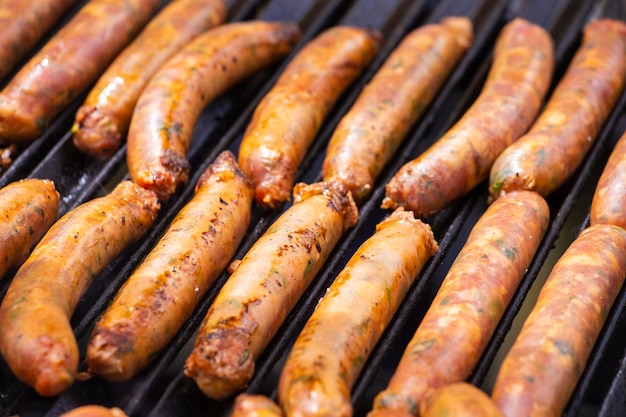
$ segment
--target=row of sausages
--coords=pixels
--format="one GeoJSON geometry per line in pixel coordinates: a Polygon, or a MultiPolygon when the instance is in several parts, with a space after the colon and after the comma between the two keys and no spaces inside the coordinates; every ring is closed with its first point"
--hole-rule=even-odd
{"type": "MultiPolygon", "coordinates": [[[[296,342],[281,375],[279,402],[286,415],[313,414],[323,408],[315,401],[329,400],[328,414],[351,415],[349,391],[366,359],[420,269],[438,249],[429,228],[413,216],[429,217],[486,178],[497,157],[514,142],[525,143],[535,130],[545,137],[584,137],[586,146],[567,145],[567,151],[577,150],[577,160],[568,155],[568,177],[582,158],[622,90],[625,74],[624,24],[605,20],[587,26],[582,47],[528,136],[520,138],[533,122],[548,88],[552,71],[552,43],[547,32],[518,18],[504,27],[496,45],[493,66],[481,95],[464,117],[430,150],[404,167],[389,185],[384,207],[398,209],[378,226],[375,234],[358,250],[327,293],[296,342]],[[583,128],[564,130],[570,120],[585,120],[583,128]]],[[[46,233],[18,271],[0,308],[0,350],[15,374],[43,395],[57,395],[74,382],[79,355],[69,322],[74,307],[93,278],[132,241],[138,239],[157,217],[159,201],[167,200],[187,178],[189,168],[184,157],[199,110],[224,89],[257,69],[245,57],[254,51],[262,67],[286,54],[298,39],[295,26],[256,22],[224,25],[199,36],[155,73],[137,100],[128,135],[129,168],[133,182],[122,182],[111,194],[84,204],[53,224],[58,197],[49,181],[23,181],[12,186],[46,186],[44,202],[30,208],[30,215],[48,218],[38,238],[33,231],[20,258],[46,233]],[[131,141],[134,123],[159,140],[131,141]],[[131,154],[146,163],[146,169],[132,169],[131,154]],[[51,254],[63,252],[63,266],[51,254]],[[50,320],[33,320],[49,313],[50,320]]],[[[91,372],[113,380],[125,380],[146,367],[182,324],[233,255],[248,226],[252,200],[274,209],[288,201],[297,166],[335,100],[376,54],[380,35],[354,28],[334,28],[322,34],[298,53],[260,104],[244,136],[238,164],[230,153],[222,153],[199,180],[194,198],[181,211],[159,243],[129,279],[95,327],[86,355],[91,372]]],[[[230,270],[231,275],[208,311],[184,370],[208,396],[221,399],[242,389],[254,374],[254,363],[343,234],[358,218],[357,204],[367,199],[377,175],[471,42],[471,24],[464,18],[449,18],[436,25],[427,25],[410,34],[384,64],[338,127],[329,147],[322,183],[293,186],[294,203],[230,270]]],[[[428,390],[468,377],[543,236],[549,219],[546,202],[538,194],[498,179],[492,204],[472,232],[409,348],[388,388],[377,397],[372,414],[395,411],[416,415],[428,390]],[[448,361],[436,371],[454,371],[440,376],[432,372],[435,361],[448,361]]],[[[256,399],[243,396],[238,402],[253,412],[256,399]]],[[[87,124],[77,120],[76,138],[87,124]]],[[[559,351],[578,353],[556,342],[559,351]]],[[[9,269],[22,262],[6,260],[9,269]]]]}

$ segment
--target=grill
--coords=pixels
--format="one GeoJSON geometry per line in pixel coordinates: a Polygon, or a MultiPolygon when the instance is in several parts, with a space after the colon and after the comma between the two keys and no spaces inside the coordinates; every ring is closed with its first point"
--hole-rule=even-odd
{"type": "MultiPolygon", "coordinates": [[[[298,181],[318,182],[326,145],[335,126],[380,65],[405,34],[416,27],[448,15],[466,15],[474,22],[475,42],[419,121],[414,125],[401,148],[379,178],[372,196],[361,208],[358,226],[348,231],[255,366],[257,372],[246,391],[273,396],[285,355],[322,294],[358,246],[373,233],[375,225],[388,213],[379,208],[385,184],[401,166],[421,153],[451,126],[471,104],[479,92],[489,68],[494,40],[503,24],[518,15],[545,27],[555,39],[556,64],[553,86],[561,76],[579,43],[583,25],[593,17],[626,18],[626,3],[616,0],[463,0],[296,0],[229,0],[229,21],[255,19],[300,21],[304,36],[296,50],[329,25],[347,24],[379,29],[386,37],[378,57],[337,104],[323,126],[298,173],[298,181]]],[[[0,416],[55,416],[82,404],[118,406],[131,416],[226,416],[232,405],[232,399],[219,402],[205,398],[192,381],[182,376],[182,365],[193,344],[196,329],[228,274],[223,273],[201,302],[192,317],[150,367],[128,382],[112,383],[96,378],[75,383],[68,391],[55,398],[42,398],[15,378],[0,358],[0,416]]],[[[237,153],[242,134],[256,105],[276,79],[284,64],[259,73],[232,89],[205,108],[195,130],[189,157],[192,168],[190,184],[164,205],[154,226],[142,241],[129,248],[101,273],[78,304],[72,323],[83,354],[94,321],[147,252],[151,249],[176,213],[193,194],[193,187],[204,168],[225,148],[237,153]]],[[[546,236],[483,356],[468,381],[488,391],[503,352],[512,341],[536,293],[559,255],[588,223],[588,211],[594,186],[613,146],[626,127],[626,93],[622,94],[592,149],[573,178],[547,199],[553,215],[546,236]]],[[[364,368],[352,392],[356,416],[364,416],[370,408],[374,395],[385,387],[405,347],[474,223],[486,208],[487,186],[483,184],[429,221],[441,250],[427,263],[364,368]]],[[[83,95],[57,117],[45,134],[18,155],[12,165],[0,175],[0,187],[18,179],[28,177],[53,179],[62,197],[61,213],[105,193],[127,175],[124,148],[106,162],[86,158],[73,147],[69,130],[83,95]]],[[[568,416],[626,416],[626,401],[623,393],[626,386],[626,339],[623,335],[626,291],[620,293],[579,383],[563,415],[568,416]]],[[[280,213],[255,208],[247,236],[235,255],[239,259],[280,213]]],[[[12,276],[0,280],[0,298],[4,296],[12,276]]]]}

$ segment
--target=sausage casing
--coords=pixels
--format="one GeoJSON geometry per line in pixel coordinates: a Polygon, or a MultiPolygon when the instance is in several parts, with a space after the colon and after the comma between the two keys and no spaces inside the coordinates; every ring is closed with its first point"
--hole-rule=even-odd
{"type": "Polygon", "coordinates": [[[420,417],[441,417],[445,416],[454,417],[503,417],[501,412],[488,395],[478,388],[466,382],[459,382],[446,385],[435,390],[428,391],[424,398],[420,403],[419,407],[420,411],[419,413],[420,417]]]}
{"type": "Polygon", "coordinates": [[[15,275],[0,306],[0,351],[13,372],[20,380],[33,387],[40,395],[51,396],[59,394],[71,385],[77,372],[79,355],[77,343],[70,322],[70,317],[81,297],[95,276],[107,266],[127,245],[140,237],[151,225],[156,217],[159,207],[155,194],[128,181],[123,181],[109,194],[85,203],[64,215],[50,228],[15,275]]]}
{"type": "Polygon", "coordinates": [[[196,122],[202,110],[211,101],[237,82],[259,70],[275,63],[289,53],[300,37],[300,28],[294,23],[252,21],[226,24],[209,30],[192,41],[180,52],[168,60],[151,79],[141,94],[131,121],[127,141],[127,162],[131,178],[143,187],[155,191],[161,200],[167,200],[176,190],[178,186],[188,181],[189,163],[186,157],[196,122]]]}
{"type": "Polygon", "coordinates": [[[432,257],[438,248],[429,226],[414,218],[412,213],[399,208],[377,225],[375,233],[359,247],[322,298],[294,344],[281,373],[278,390],[279,403],[287,416],[353,416],[350,394],[352,387],[369,355],[426,261],[432,257]]]}
{"type": "Polygon", "coordinates": [[[285,211],[254,244],[239,263],[216,297],[201,326],[192,352],[185,364],[185,375],[194,379],[199,388],[210,398],[222,399],[245,387],[254,373],[254,363],[276,332],[297,301],[319,270],[337,242],[347,229],[357,222],[358,212],[349,192],[341,183],[321,183],[309,185],[298,183],[294,188],[294,204],[285,211]]]}
{"type": "Polygon", "coordinates": [[[384,415],[386,410],[397,410],[417,416],[418,405],[427,391],[454,382],[464,381],[474,368],[532,259],[546,231],[549,221],[549,208],[544,199],[534,192],[518,191],[499,199],[490,206],[472,228],[467,240],[446,275],[431,305],[408,345],[386,389],[376,396],[370,417],[384,415]]]}
{"type": "Polygon", "coordinates": [[[626,229],[626,131],[618,141],[608,160],[597,184],[592,201],[590,212],[590,224],[611,224],[626,229]]]}
{"type": "Polygon", "coordinates": [[[160,0],[90,0],[39,52],[21,69],[0,94],[0,143],[15,143],[23,147],[39,136],[54,116],[90,85],[114,58],[119,51],[127,45],[152,16],[160,4],[160,0]]]}
{"type": "Polygon", "coordinates": [[[405,164],[386,185],[386,196],[382,204],[383,208],[393,208],[400,206],[413,211],[417,217],[430,217],[470,190],[489,175],[489,171],[497,156],[509,145],[518,139],[529,127],[536,115],[549,86],[554,65],[554,51],[552,39],[544,29],[521,18],[517,18],[504,26],[497,39],[492,66],[480,95],[459,121],[426,151],[417,158],[405,164]]]}
{"type": "Polygon", "coordinates": [[[595,140],[596,136],[623,89],[626,78],[626,23],[608,19],[592,21],[585,27],[582,44],[556,88],[546,106],[528,133],[504,151],[494,163],[490,173],[489,190],[492,199],[515,189],[528,189],[547,196],[566,181],[578,167],[595,140]]]}
{"type": "Polygon", "coordinates": [[[199,301],[227,265],[245,234],[249,223],[254,190],[246,176],[238,169],[235,158],[230,152],[225,151],[206,169],[196,185],[194,197],[183,207],[155,247],[128,279],[95,326],[87,348],[87,364],[91,372],[110,380],[126,380],[148,365],[155,356],[172,338],[191,314],[199,301]]]}
{"type": "Polygon", "coordinates": [[[349,188],[356,202],[361,203],[370,195],[375,180],[399,146],[411,126],[428,106],[449,74],[473,41],[472,22],[465,17],[449,17],[436,24],[425,25],[406,35],[361,93],[352,107],[339,123],[330,140],[322,169],[323,178],[326,182],[332,179],[342,182],[349,188]]]}
{"type": "Polygon", "coordinates": [[[282,417],[284,414],[278,405],[269,398],[262,395],[256,395],[244,393],[240,393],[235,399],[231,417],[282,417]]]}
{"type": "Polygon", "coordinates": [[[345,89],[360,75],[362,71],[373,59],[378,51],[380,40],[377,33],[355,27],[337,26],[326,30],[310,42],[293,58],[276,83],[258,105],[246,130],[239,151],[239,164],[255,185],[256,202],[271,208],[279,207],[289,199],[298,167],[314,139],[326,116],[345,89]]]}
{"type": "Polygon", "coordinates": [[[87,406],[82,406],[69,411],[61,415],[60,417],[128,417],[121,409],[115,407],[109,408],[103,406],[95,405],[85,405],[87,406]]]}
{"type": "Polygon", "coordinates": [[[154,18],[138,36],[115,60],[99,79],[76,114],[76,120],[72,129],[74,145],[87,155],[101,159],[108,159],[119,148],[126,135],[133,111],[141,92],[149,80],[163,63],[194,38],[212,27],[222,23],[226,17],[226,6],[223,0],[178,0],[170,3],[154,18]]]}
{"type": "Polygon", "coordinates": [[[626,231],[618,227],[609,225],[596,225],[585,229],[558,260],[540,291],[536,304],[526,320],[519,335],[504,360],[497,376],[492,397],[505,416],[560,416],[584,369],[590,353],[614,301],[623,284],[626,273],[626,231]]]}
{"type": "Polygon", "coordinates": [[[0,189],[0,279],[10,270],[18,266],[25,260],[32,249],[58,217],[60,205],[60,197],[52,181],[37,179],[24,179],[10,184],[0,189]]]}

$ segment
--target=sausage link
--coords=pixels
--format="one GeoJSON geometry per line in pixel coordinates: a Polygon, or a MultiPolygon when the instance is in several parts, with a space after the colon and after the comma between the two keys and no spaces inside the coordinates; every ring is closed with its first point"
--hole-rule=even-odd
{"type": "Polygon", "coordinates": [[[233,410],[231,417],[283,417],[283,413],[279,406],[269,398],[262,395],[257,395],[242,393],[235,398],[233,410]]]}
{"type": "Polygon", "coordinates": [[[626,78],[626,23],[608,19],[592,21],[585,27],[582,44],[556,88],[545,108],[528,133],[499,156],[491,168],[489,187],[491,199],[515,189],[532,190],[547,196],[565,182],[578,167],[589,149],[623,89],[626,78]]]}
{"type": "Polygon", "coordinates": [[[142,90],[161,65],[193,39],[205,31],[223,22],[226,18],[226,6],[224,0],[178,0],[170,3],[153,19],[133,42],[115,60],[100,78],[76,114],[76,120],[72,128],[74,145],[81,151],[87,155],[101,159],[108,159],[118,150],[127,133],[133,111],[142,90]]]}
{"type": "Polygon", "coordinates": [[[374,410],[369,413],[369,417],[377,417],[385,414],[378,411],[392,410],[417,416],[418,405],[427,391],[451,383],[465,380],[474,368],[532,259],[546,231],[549,221],[549,208],[544,199],[534,192],[518,191],[498,200],[488,208],[472,229],[465,244],[447,273],[436,296],[406,349],[386,389],[377,395],[374,402],[374,410]]]}
{"type": "Polygon", "coordinates": [[[18,149],[16,145],[10,145],[5,147],[0,147],[0,175],[8,169],[12,164],[14,159],[18,152],[18,149]]]}
{"type": "Polygon", "coordinates": [[[0,307],[0,351],[15,375],[42,395],[47,396],[57,395],[69,387],[74,380],[77,372],[79,355],[77,343],[70,322],[71,316],[81,297],[95,276],[100,272],[130,243],[138,239],[151,225],[156,217],[159,207],[156,195],[150,191],[142,189],[129,181],[123,181],[110,194],[85,203],[61,217],[47,232],[18,271],[12,282],[0,307]]]}
{"type": "Polygon", "coordinates": [[[464,17],[443,18],[441,23],[425,25],[408,34],[386,60],[382,67],[365,87],[350,110],[342,119],[331,137],[322,170],[324,181],[333,179],[343,182],[351,191],[356,202],[361,204],[370,195],[375,180],[396,151],[408,131],[432,100],[449,74],[473,42],[472,22],[464,17]]]}
{"type": "Polygon", "coordinates": [[[103,315],[96,324],[87,348],[87,363],[90,371],[109,380],[127,380],[146,367],[156,355],[171,339],[189,317],[200,300],[231,259],[245,234],[249,225],[253,196],[253,185],[238,168],[234,156],[226,150],[207,168],[196,185],[194,198],[183,207],[159,242],[129,278],[103,315]]]}
{"type": "Polygon", "coordinates": [[[489,169],[498,155],[525,132],[535,117],[549,86],[554,64],[554,54],[552,38],[544,29],[517,17],[502,29],[496,43],[493,63],[484,86],[478,98],[459,121],[424,153],[417,158],[405,164],[394,176],[386,186],[386,194],[381,207],[392,209],[398,206],[414,211],[416,217],[430,217],[456,199],[464,195],[489,175],[489,169]]]}
{"type": "Polygon", "coordinates": [[[0,3],[0,25],[2,32],[0,39],[0,81],[4,80],[21,60],[28,54],[61,17],[77,0],[41,0],[35,1],[13,0],[5,0],[0,3]]]}
{"type": "Polygon", "coordinates": [[[20,146],[25,146],[40,135],[54,116],[71,102],[89,86],[115,57],[133,38],[153,15],[161,2],[157,0],[90,0],[15,76],[0,94],[0,143],[14,143],[20,146]]]}
{"type": "Polygon", "coordinates": [[[273,87],[258,105],[246,130],[239,151],[239,162],[243,170],[251,179],[255,187],[256,202],[270,208],[276,208],[289,200],[298,167],[315,137],[326,116],[340,96],[371,62],[378,51],[380,34],[354,27],[338,26],[326,30],[305,46],[289,64],[273,87]]]}
{"type": "Polygon", "coordinates": [[[278,390],[279,403],[287,416],[352,416],[351,389],[369,355],[427,260],[433,256],[438,248],[429,226],[414,218],[412,213],[399,208],[377,225],[375,234],[361,245],[329,288],[297,339],[281,372],[278,390]]]}
{"type": "Polygon", "coordinates": [[[27,257],[31,250],[42,237],[58,217],[60,205],[60,197],[52,181],[37,179],[24,179],[10,184],[0,189],[0,279],[10,270],[20,265],[27,257]]]}
{"type": "Polygon", "coordinates": [[[466,382],[459,382],[443,386],[438,389],[429,391],[420,403],[420,417],[440,417],[444,416],[455,417],[503,417],[501,412],[488,395],[476,387],[466,382]]]}
{"type": "Polygon", "coordinates": [[[597,184],[591,205],[590,214],[590,225],[603,224],[610,224],[626,229],[626,131],[617,143],[609,158],[597,184]]]}
{"type": "Polygon", "coordinates": [[[194,379],[199,388],[210,398],[222,399],[244,388],[254,373],[254,363],[276,332],[297,301],[319,270],[337,242],[348,228],[354,226],[358,217],[358,212],[349,192],[341,183],[322,183],[307,185],[300,183],[294,187],[294,204],[283,213],[254,244],[240,262],[215,299],[200,328],[194,348],[185,365],[185,375],[194,379]]]}
{"type": "Polygon", "coordinates": [[[257,71],[273,64],[287,55],[300,38],[300,30],[297,24],[253,21],[240,23],[229,23],[212,29],[197,37],[180,52],[168,60],[151,79],[140,96],[129,128],[127,152],[127,162],[131,178],[141,186],[155,191],[161,200],[165,201],[175,192],[178,186],[187,182],[189,174],[189,163],[186,157],[196,122],[203,108],[234,84],[257,71]]]}
{"type": "Polygon", "coordinates": [[[95,405],[85,405],[77,408],[63,414],[59,417],[128,417],[121,409],[115,407],[109,408],[103,406],[95,405]]]}
{"type": "Polygon", "coordinates": [[[505,416],[560,416],[584,369],[590,353],[614,301],[623,284],[626,273],[626,231],[618,227],[609,225],[596,225],[588,228],[575,240],[557,262],[540,292],[535,306],[526,320],[519,335],[505,358],[497,376],[492,397],[505,416]]]}

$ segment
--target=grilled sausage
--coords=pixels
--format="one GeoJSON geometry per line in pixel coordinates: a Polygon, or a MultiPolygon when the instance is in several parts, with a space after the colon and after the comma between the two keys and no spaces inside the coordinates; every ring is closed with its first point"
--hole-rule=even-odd
{"type": "Polygon", "coordinates": [[[489,169],[498,155],[525,132],[535,117],[550,83],[554,62],[553,42],[550,36],[544,29],[517,17],[503,28],[496,43],[493,63],[486,82],[478,98],[459,121],[425,152],[415,159],[405,164],[394,176],[386,186],[386,194],[381,207],[392,209],[398,206],[414,211],[416,217],[430,217],[456,199],[465,194],[489,175],[489,169]]]}
{"type": "Polygon", "coordinates": [[[427,391],[451,383],[465,380],[474,368],[532,259],[547,228],[549,220],[549,208],[544,199],[534,192],[518,191],[496,201],[485,212],[471,230],[467,240],[445,277],[430,307],[405,350],[400,362],[386,389],[376,396],[370,417],[383,416],[386,409],[416,415],[418,405],[427,391]]]}
{"type": "Polygon", "coordinates": [[[282,417],[283,413],[279,406],[269,398],[262,395],[256,395],[241,393],[235,399],[231,417],[282,417]]]}
{"type": "Polygon", "coordinates": [[[442,84],[473,41],[472,22],[464,17],[443,18],[440,24],[429,24],[415,30],[407,35],[391,54],[369,83],[365,87],[350,110],[342,119],[331,137],[322,170],[324,181],[334,179],[343,182],[350,190],[356,202],[361,203],[370,195],[374,182],[386,164],[396,151],[411,126],[415,122],[432,100],[442,84]]]}
{"type": "Polygon", "coordinates": [[[463,382],[459,382],[443,386],[438,389],[429,391],[419,405],[420,411],[419,413],[420,417],[503,417],[501,412],[488,395],[476,387],[468,383],[463,382]]]}
{"type": "Polygon", "coordinates": [[[18,271],[12,282],[0,307],[0,351],[15,375],[43,396],[54,396],[68,388],[74,380],[78,366],[78,347],[70,322],[70,318],[81,297],[95,276],[107,266],[128,244],[137,239],[148,229],[156,217],[159,207],[155,194],[125,180],[107,195],[85,203],[61,217],[47,232],[18,271]]]}
{"type": "Polygon", "coordinates": [[[253,196],[252,184],[238,168],[234,156],[226,150],[206,169],[196,185],[195,196],[181,210],[157,245],[128,279],[106,311],[96,324],[87,348],[87,363],[90,371],[110,380],[126,380],[147,366],[156,355],[171,339],[191,314],[199,301],[227,265],[245,234],[249,223],[253,196]]]}
{"type": "Polygon", "coordinates": [[[597,134],[622,91],[626,78],[626,23],[608,19],[592,21],[584,29],[583,42],[543,111],[528,133],[499,156],[491,169],[489,184],[491,199],[515,189],[532,190],[547,196],[565,182],[577,168],[595,140],[597,134]]]}
{"type": "Polygon", "coordinates": [[[131,120],[128,137],[127,160],[130,176],[137,183],[144,187],[155,191],[161,200],[167,200],[176,190],[178,186],[188,181],[189,165],[186,156],[197,119],[206,105],[233,85],[253,73],[276,62],[288,54],[300,37],[300,29],[295,23],[254,22],[230,23],[212,29],[197,37],[180,52],[168,60],[156,73],[142,92],[131,120]]]}
{"type": "Polygon", "coordinates": [[[35,1],[13,0],[4,0],[0,5],[0,25],[2,32],[0,39],[0,81],[4,80],[21,60],[26,56],[61,17],[77,0],[43,0],[35,1]]]}
{"type": "Polygon", "coordinates": [[[52,181],[37,179],[27,179],[14,182],[0,189],[0,279],[10,270],[18,266],[26,259],[31,250],[58,217],[60,202],[60,197],[52,181]]]}
{"type": "Polygon", "coordinates": [[[245,387],[254,373],[254,362],[266,346],[322,265],[346,229],[356,224],[358,212],[349,192],[341,183],[321,183],[307,185],[300,183],[294,187],[294,204],[285,211],[254,244],[240,262],[218,294],[201,325],[193,350],[185,364],[185,375],[194,379],[199,388],[210,398],[222,399],[245,387]]]}
{"type": "Polygon", "coordinates": [[[378,51],[380,34],[354,27],[338,26],[326,30],[304,47],[289,64],[273,87],[258,105],[246,130],[239,151],[239,163],[243,170],[251,179],[255,187],[256,202],[270,208],[276,208],[288,201],[298,167],[315,137],[326,116],[342,93],[360,74],[365,67],[370,64],[378,51]]]}
{"type": "Polygon", "coordinates": [[[87,97],[82,107],[78,109],[75,122],[72,128],[74,145],[81,151],[87,155],[101,159],[108,159],[118,150],[127,133],[133,111],[141,92],[149,80],[162,64],[194,38],[214,26],[221,24],[226,19],[226,6],[224,0],[178,0],[170,3],[153,19],[133,42],[115,60],[100,78],[87,97]]]}
{"type": "Polygon", "coordinates": [[[59,417],[128,417],[121,409],[115,407],[109,408],[103,406],[95,405],[85,405],[77,408],[63,414],[59,417]]]}
{"type": "Polygon", "coordinates": [[[0,94],[0,143],[14,143],[20,146],[25,146],[40,135],[54,116],[65,107],[93,82],[119,52],[123,47],[127,45],[152,16],[161,2],[157,0],[90,0],[16,75],[0,94]]]}
{"type": "Polygon", "coordinates": [[[535,306],[526,320],[519,335],[504,360],[497,376],[492,397],[505,416],[560,416],[583,370],[607,315],[623,283],[626,272],[626,231],[618,227],[609,225],[597,225],[586,228],[558,260],[540,292],[535,306]]]}
{"type": "Polygon", "coordinates": [[[591,205],[590,216],[590,224],[611,224],[626,229],[626,186],[626,131],[617,143],[609,158],[597,184],[591,205]]]}
{"type": "Polygon", "coordinates": [[[353,416],[350,394],[351,389],[369,355],[426,261],[432,257],[438,248],[429,226],[414,218],[412,213],[399,208],[377,225],[375,233],[353,255],[320,302],[297,339],[281,372],[278,391],[279,403],[287,416],[353,416]]]}
{"type": "Polygon", "coordinates": [[[5,147],[0,147],[0,175],[10,167],[18,151],[17,146],[13,145],[10,145],[5,147]]]}

